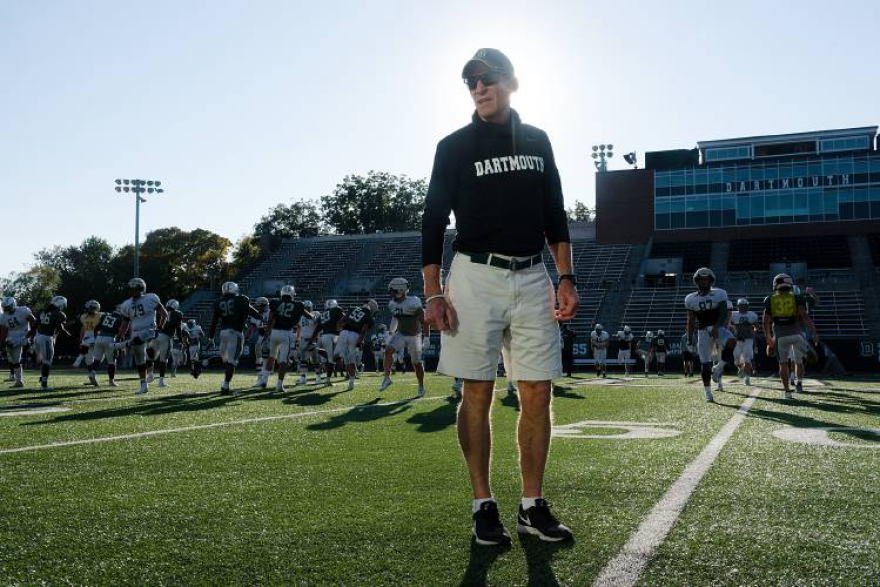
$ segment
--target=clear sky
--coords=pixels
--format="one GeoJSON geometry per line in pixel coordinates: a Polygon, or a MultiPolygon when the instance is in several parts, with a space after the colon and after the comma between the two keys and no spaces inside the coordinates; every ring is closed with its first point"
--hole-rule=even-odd
{"type": "Polygon", "coordinates": [[[154,0],[149,2],[6,0],[0,3],[0,195],[4,222],[0,231],[0,275],[23,269],[41,247],[76,244],[94,233],[119,246],[133,241],[134,203],[112,190],[115,177],[162,179],[168,191],[142,206],[142,233],[158,227],[206,228],[236,241],[275,203],[327,195],[345,174],[381,170],[417,177],[428,177],[437,140],[468,122],[473,106],[459,77],[462,65],[479,46],[499,47],[511,57],[521,83],[514,102],[524,121],[546,129],[554,145],[567,203],[594,201],[594,171],[588,155],[592,143],[613,142],[618,153],[610,167],[621,168],[623,152],[692,147],[699,140],[879,124],[880,84],[876,63],[880,40],[880,1],[739,1],[734,3],[669,1],[421,2],[154,0]]]}

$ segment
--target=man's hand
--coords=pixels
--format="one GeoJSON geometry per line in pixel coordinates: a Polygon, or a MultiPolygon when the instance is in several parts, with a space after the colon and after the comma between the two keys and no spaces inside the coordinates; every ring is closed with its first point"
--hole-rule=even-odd
{"type": "Polygon", "coordinates": [[[710,332],[710,336],[713,340],[717,340],[719,333],[719,329],[721,329],[717,326],[713,327],[710,332]]]}
{"type": "Polygon", "coordinates": [[[579,299],[577,291],[573,283],[567,279],[560,282],[557,292],[557,300],[559,308],[556,311],[556,321],[567,321],[573,319],[576,315],[579,305],[579,299]]]}
{"type": "Polygon", "coordinates": [[[450,302],[445,297],[432,299],[428,302],[425,311],[425,321],[429,324],[431,328],[440,331],[456,331],[458,326],[458,321],[456,313],[450,302]]]}

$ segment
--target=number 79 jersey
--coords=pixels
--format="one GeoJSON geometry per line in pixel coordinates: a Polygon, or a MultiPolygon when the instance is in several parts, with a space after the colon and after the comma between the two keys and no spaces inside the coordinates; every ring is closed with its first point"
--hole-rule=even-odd
{"type": "Polygon", "coordinates": [[[697,325],[697,328],[701,330],[717,324],[719,315],[722,307],[726,309],[728,300],[728,296],[725,290],[712,287],[705,295],[700,293],[699,291],[688,294],[685,299],[685,306],[687,310],[695,312],[697,325]]]}
{"type": "Polygon", "coordinates": [[[161,304],[157,295],[153,293],[146,293],[136,299],[130,298],[123,302],[120,308],[120,313],[131,321],[131,331],[136,332],[148,329],[152,329],[156,327],[156,310],[161,304]]]}

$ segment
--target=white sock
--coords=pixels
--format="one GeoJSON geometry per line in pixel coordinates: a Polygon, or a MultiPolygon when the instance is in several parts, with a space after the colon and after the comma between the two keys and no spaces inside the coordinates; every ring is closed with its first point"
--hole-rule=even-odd
{"type": "Polygon", "coordinates": [[[539,496],[531,498],[523,497],[521,500],[522,508],[525,510],[535,506],[538,499],[543,499],[539,496]]]}
{"type": "Polygon", "coordinates": [[[705,386],[704,388],[704,392],[706,393],[710,393],[711,391],[711,387],[709,386],[705,386]]]}
{"type": "Polygon", "coordinates": [[[489,498],[473,499],[473,513],[478,512],[482,504],[486,502],[495,502],[494,496],[489,498]]]}

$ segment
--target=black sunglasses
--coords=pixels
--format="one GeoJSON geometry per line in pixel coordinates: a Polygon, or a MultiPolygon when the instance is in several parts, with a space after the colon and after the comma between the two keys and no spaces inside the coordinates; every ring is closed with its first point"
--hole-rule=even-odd
{"type": "Polygon", "coordinates": [[[478,82],[482,81],[484,86],[491,86],[499,82],[502,77],[501,73],[494,71],[490,71],[485,73],[473,76],[466,76],[463,80],[470,90],[476,89],[478,82]]]}

